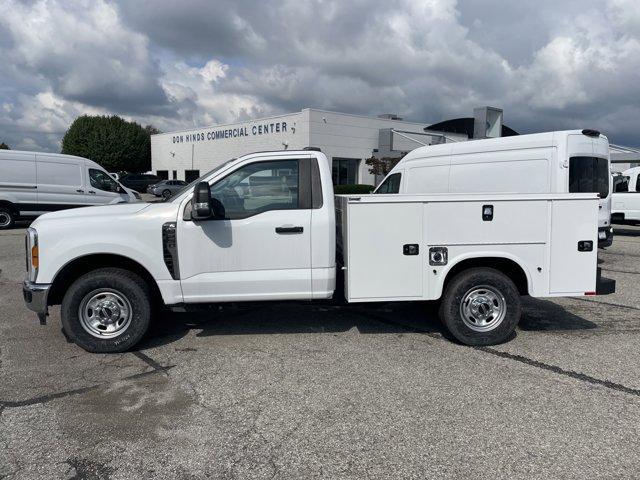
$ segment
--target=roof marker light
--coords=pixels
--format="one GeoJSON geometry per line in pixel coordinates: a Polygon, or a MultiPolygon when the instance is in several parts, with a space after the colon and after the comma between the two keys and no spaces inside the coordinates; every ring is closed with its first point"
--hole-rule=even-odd
{"type": "Polygon", "coordinates": [[[600,132],[596,130],[590,129],[583,129],[582,132],[583,135],[594,137],[598,137],[600,136],[600,132]]]}

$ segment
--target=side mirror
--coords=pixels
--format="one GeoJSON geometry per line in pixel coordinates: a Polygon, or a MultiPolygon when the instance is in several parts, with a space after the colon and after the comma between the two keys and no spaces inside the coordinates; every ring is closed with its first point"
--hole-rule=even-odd
{"type": "Polygon", "coordinates": [[[203,220],[210,219],[212,216],[210,187],[208,182],[200,182],[195,186],[192,203],[193,207],[192,212],[192,220],[203,220]]]}

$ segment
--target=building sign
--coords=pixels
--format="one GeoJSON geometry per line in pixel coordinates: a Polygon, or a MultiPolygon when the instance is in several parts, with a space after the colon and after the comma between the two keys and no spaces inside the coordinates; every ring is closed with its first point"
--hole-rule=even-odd
{"type": "Polygon", "coordinates": [[[253,136],[268,135],[278,133],[283,133],[287,132],[287,122],[281,122],[261,123],[248,126],[242,126],[231,128],[221,129],[185,134],[177,134],[172,136],[172,143],[196,142],[253,136]]]}

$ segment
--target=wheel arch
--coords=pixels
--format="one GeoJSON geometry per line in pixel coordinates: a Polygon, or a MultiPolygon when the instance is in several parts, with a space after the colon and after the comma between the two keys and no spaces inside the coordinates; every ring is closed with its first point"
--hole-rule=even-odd
{"type": "Polygon", "coordinates": [[[439,294],[442,295],[447,286],[456,275],[468,269],[481,267],[494,269],[504,274],[512,280],[521,295],[528,295],[532,284],[532,280],[528,271],[518,260],[512,257],[503,255],[491,254],[492,255],[467,256],[452,264],[446,272],[444,279],[441,284],[441,288],[439,294]]]}
{"type": "Polygon", "coordinates": [[[47,299],[47,305],[57,305],[61,303],[65,293],[74,281],[82,275],[94,270],[101,268],[119,268],[131,271],[137,274],[148,284],[153,296],[153,301],[161,300],[162,298],[158,285],[154,278],[146,268],[138,262],[128,257],[122,255],[107,253],[100,253],[96,254],[90,254],[74,258],[64,265],[56,274],[53,279],[47,299]]]}
{"type": "Polygon", "coordinates": [[[8,200],[0,200],[0,207],[5,207],[12,211],[14,215],[18,216],[19,215],[19,211],[16,205],[12,202],[8,200]]]}

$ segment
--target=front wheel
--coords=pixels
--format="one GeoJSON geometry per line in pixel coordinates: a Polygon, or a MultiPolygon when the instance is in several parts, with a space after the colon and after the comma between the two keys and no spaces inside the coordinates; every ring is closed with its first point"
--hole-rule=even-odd
{"type": "Polygon", "coordinates": [[[147,331],[151,315],[151,297],[148,285],[136,273],[117,268],[102,268],[85,274],[76,280],[67,291],[62,301],[61,312],[63,326],[68,336],[78,345],[89,352],[98,353],[123,352],[128,350],[138,343],[147,331]]]}
{"type": "Polygon", "coordinates": [[[165,199],[165,200],[171,197],[171,195],[172,195],[170,190],[167,189],[163,191],[162,194],[163,199],[165,199]]]}
{"type": "Polygon", "coordinates": [[[443,296],[440,308],[440,317],[447,330],[459,341],[464,344],[474,346],[484,346],[502,343],[512,335],[521,317],[521,305],[520,294],[511,279],[501,272],[491,268],[473,268],[458,274],[447,286],[443,296]]]}

